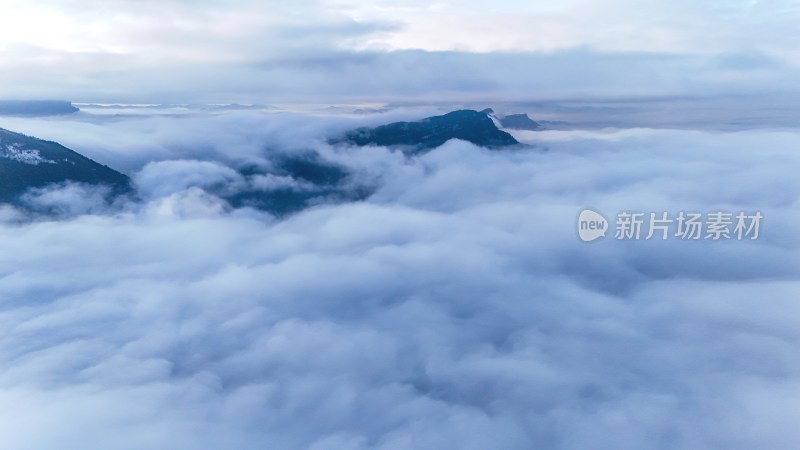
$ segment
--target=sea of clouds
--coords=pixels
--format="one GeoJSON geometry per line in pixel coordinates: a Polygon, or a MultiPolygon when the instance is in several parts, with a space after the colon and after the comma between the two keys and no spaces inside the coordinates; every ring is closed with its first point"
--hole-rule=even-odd
{"type": "Polygon", "coordinates": [[[0,126],[56,141],[133,176],[141,197],[104,205],[103,192],[73,184],[29,193],[25,201],[60,211],[58,218],[30,217],[7,206],[0,212],[0,441],[8,449],[439,449],[713,449],[796,448],[800,444],[800,233],[800,131],[789,129],[718,131],[637,128],[514,133],[533,148],[496,152],[455,140],[414,159],[384,148],[333,148],[324,139],[347,128],[414,116],[400,111],[364,117],[238,112],[160,117],[9,119],[0,126]],[[349,168],[355,176],[378,187],[366,201],[321,205],[282,219],[249,208],[233,209],[203,189],[211,182],[236,180],[235,164],[268,161],[270,152],[311,150],[349,168]],[[760,211],[764,216],[758,240],[738,241],[619,241],[610,236],[588,245],[578,240],[575,220],[581,208],[592,207],[612,219],[618,211],[760,211]]]}

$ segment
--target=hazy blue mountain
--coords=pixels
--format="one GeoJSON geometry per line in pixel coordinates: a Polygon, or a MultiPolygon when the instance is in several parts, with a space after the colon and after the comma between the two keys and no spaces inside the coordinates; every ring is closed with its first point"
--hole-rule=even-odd
{"type": "Polygon", "coordinates": [[[334,143],[345,142],[355,145],[399,146],[409,153],[417,153],[437,147],[454,138],[464,140],[483,147],[495,148],[520,144],[511,135],[497,128],[491,118],[485,113],[472,110],[458,110],[439,116],[430,117],[414,122],[398,122],[371,128],[361,128],[347,132],[344,138],[331,140],[334,143]]]}
{"type": "Polygon", "coordinates": [[[70,181],[109,185],[114,193],[127,192],[130,188],[130,178],[106,166],[102,165],[59,144],[0,129],[0,202],[12,202],[29,188],[42,187],[49,184],[70,181]]]}
{"type": "Polygon", "coordinates": [[[322,159],[315,151],[290,155],[285,154],[274,157],[269,168],[251,166],[238,170],[248,181],[246,188],[239,188],[229,193],[224,185],[209,191],[227,200],[233,207],[251,207],[262,210],[281,216],[296,212],[317,204],[328,203],[336,203],[361,200],[371,195],[374,189],[369,186],[357,185],[350,182],[350,173],[346,168],[322,159]]]}
{"type": "Polygon", "coordinates": [[[526,114],[513,114],[505,116],[499,118],[500,123],[504,128],[522,130],[527,130],[538,131],[545,128],[542,124],[533,120],[526,114]]]}
{"type": "Polygon", "coordinates": [[[30,101],[8,100],[0,100],[0,115],[27,116],[40,116],[70,114],[80,110],[68,101],[30,101]]]}

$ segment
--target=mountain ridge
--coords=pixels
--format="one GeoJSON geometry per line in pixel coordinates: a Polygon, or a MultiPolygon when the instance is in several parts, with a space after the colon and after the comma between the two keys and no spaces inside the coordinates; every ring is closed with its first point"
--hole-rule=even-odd
{"type": "Polygon", "coordinates": [[[79,111],[79,108],[75,107],[70,101],[48,100],[0,100],[0,116],[47,116],[71,114],[79,111]]]}
{"type": "Polygon", "coordinates": [[[116,195],[128,192],[132,189],[131,179],[127,176],[57,143],[0,128],[0,202],[14,202],[30,188],[41,188],[51,184],[71,181],[90,184],[107,185],[112,188],[112,194],[116,195]]]}
{"type": "Polygon", "coordinates": [[[497,128],[493,121],[486,113],[467,109],[451,111],[443,115],[428,117],[414,122],[396,122],[378,126],[374,128],[363,127],[346,132],[343,138],[329,140],[332,144],[343,143],[360,146],[371,145],[394,147],[401,147],[405,153],[414,154],[422,153],[442,145],[450,139],[461,139],[483,147],[492,148],[498,148],[519,145],[518,141],[508,133],[497,128]]]}

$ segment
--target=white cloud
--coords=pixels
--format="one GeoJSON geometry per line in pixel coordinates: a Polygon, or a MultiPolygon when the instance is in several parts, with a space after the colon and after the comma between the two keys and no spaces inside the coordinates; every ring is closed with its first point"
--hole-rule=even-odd
{"type": "Polygon", "coordinates": [[[693,2],[669,2],[632,0],[596,1],[559,2],[529,1],[501,1],[488,5],[483,2],[424,2],[416,1],[365,3],[344,1],[350,14],[363,21],[394,21],[403,25],[391,30],[366,37],[361,43],[363,48],[400,49],[421,49],[433,51],[553,51],[579,47],[589,47],[603,51],[659,52],[678,54],[699,54],[756,49],[785,54],[794,53],[796,41],[787,36],[800,11],[793,1],[763,2],[733,1],[693,2]]]}
{"type": "Polygon", "coordinates": [[[152,197],[159,197],[186,190],[191,187],[209,188],[213,186],[244,181],[240,175],[233,169],[212,162],[192,160],[167,160],[169,161],[150,162],[136,175],[136,185],[145,196],[152,197]]]}
{"type": "MultiPolygon", "coordinates": [[[[498,153],[454,141],[414,161],[379,148],[350,149],[342,155],[319,143],[317,148],[383,180],[380,190],[367,202],[317,207],[279,222],[251,211],[226,209],[191,183],[179,183],[165,196],[111,215],[81,215],[64,220],[0,225],[0,401],[15,406],[0,413],[0,447],[36,450],[66,445],[89,449],[230,447],[299,449],[516,448],[790,448],[799,444],[797,398],[800,376],[795,352],[799,338],[794,302],[800,281],[796,227],[800,186],[794,173],[800,136],[794,131],[757,130],[730,132],[637,129],[553,132],[520,135],[541,148],[498,153]],[[762,238],[751,242],[579,242],[574,228],[577,211],[589,204],[610,215],[619,210],[740,209],[764,212],[762,238]]],[[[294,118],[310,143],[343,123],[294,118]]],[[[163,142],[152,159],[163,161],[143,170],[180,165],[181,146],[163,142]]],[[[184,130],[201,129],[206,119],[184,118],[184,130]]],[[[211,177],[226,172],[209,164],[211,177]]]]}

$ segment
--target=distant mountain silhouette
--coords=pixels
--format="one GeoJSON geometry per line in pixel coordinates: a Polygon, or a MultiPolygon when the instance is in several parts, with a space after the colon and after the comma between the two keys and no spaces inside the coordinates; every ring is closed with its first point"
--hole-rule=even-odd
{"type": "Polygon", "coordinates": [[[119,194],[130,190],[130,178],[75,152],[57,143],[42,140],[6,130],[0,128],[0,202],[12,202],[28,189],[42,187],[52,183],[58,183],[68,181],[107,185],[112,187],[112,192],[119,194]]]}
{"type": "Polygon", "coordinates": [[[407,153],[419,153],[440,146],[451,139],[461,139],[483,147],[496,148],[520,144],[511,135],[497,128],[491,118],[485,113],[472,110],[458,110],[439,116],[430,117],[414,122],[398,122],[371,128],[361,128],[347,132],[344,138],[331,140],[332,144],[344,142],[359,146],[370,145],[403,147],[407,153]]]}
{"type": "Polygon", "coordinates": [[[543,130],[545,127],[540,123],[533,120],[526,114],[512,114],[499,118],[500,123],[504,128],[522,130],[527,130],[536,131],[543,130]]]}
{"type": "Polygon", "coordinates": [[[80,110],[68,101],[30,101],[8,100],[0,100],[0,115],[23,116],[43,116],[69,114],[80,110]]]}

